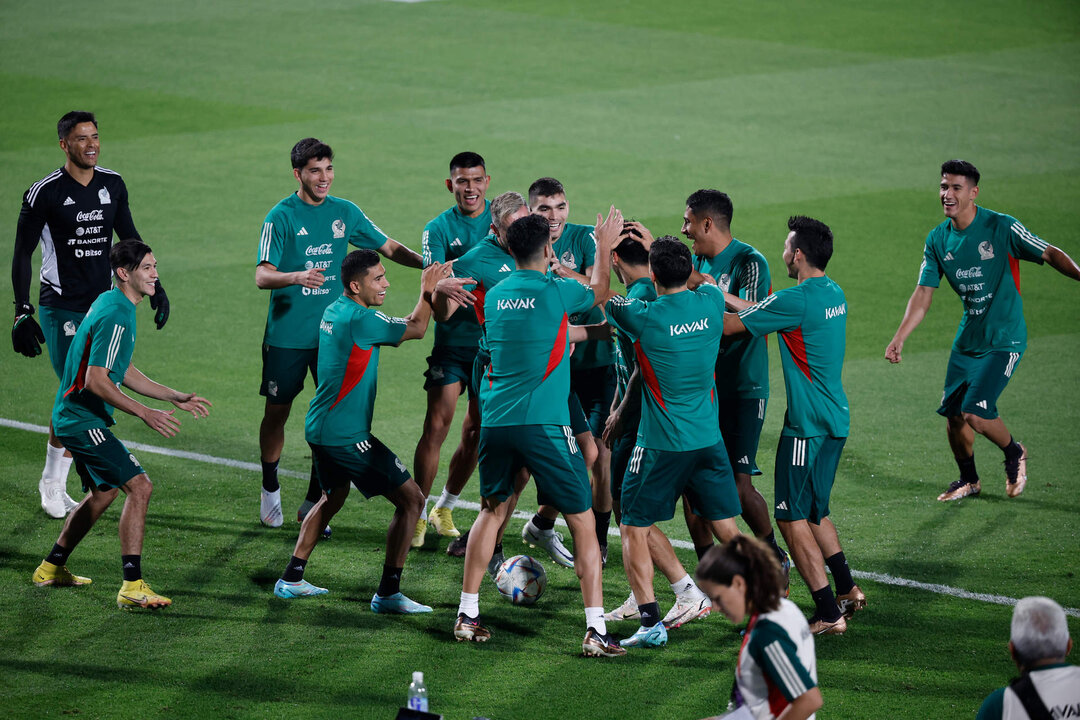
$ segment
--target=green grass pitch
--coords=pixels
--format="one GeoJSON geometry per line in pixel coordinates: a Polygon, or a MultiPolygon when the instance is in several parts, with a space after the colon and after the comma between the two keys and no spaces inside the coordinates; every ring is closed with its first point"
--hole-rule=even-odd
{"type": "MultiPolygon", "coordinates": [[[[854,569],[1005,597],[1045,594],[1079,608],[1078,558],[1080,287],[1047,268],[1022,267],[1030,346],[1000,405],[1004,417],[1031,452],[1029,489],[1017,500],[1005,499],[999,452],[977,440],[983,497],[943,506],[933,499],[956,474],[936,408],[960,303],[945,288],[895,368],[882,359],[914,284],[924,236],[942,218],[936,195],[938,164],[951,156],[973,160],[983,173],[980,204],[1018,217],[1036,234],[1078,257],[1080,216],[1080,6],[1073,2],[763,2],[498,2],[494,0],[156,3],[0,2],[0,226],[8,259],[23,190],[63,161],[52,128],[73,107],[99,113],[103,165],[125,175],[136,224],[157,255],[174,314],[161,333],[142,306],[135,363],[150,376],[211,398],[214,412],[166,442],[129,415],[120,417],[116,433],[126,440],[257,463],[259,348],[268,297],[252,282],[258,235],[265,212],[295,187],[286,155],[297,138],[317,135],[336,150],[334,194],[356,201],[388,234],[417,249],[423,224],[453,201],[441,184],[451,155],[468,148],[486,156],[493,195],[553,174],[568,187],[572,221],[589,222],[613,203],[657,233],[677,233],[686,195],[700,187],[724,188],[735,199],[734,233],[770,258],[776,288],[788,286],[779,257],[789,214],[810,213],[833,226],[837,249],[828,273],[846,289],[850,315],[845,380],[852,407],[852,429],[833,496],[833,514],[854,569]]],[[[294,523],[272,532],[257,524],[258,473],[140,451],[155,487],[143,560],[149,581],[176,604],[159,614],[118,613],[117,508],[112,508],[72,557],[71,568],[96,580],[88,589],[43,591],[28,577],[60,530],[40,512],[35,486],[43,458],[43,435],[0,425],[0,487],[5,519],[0,534],[0,666],[5,674],[1,715],[13,717],[394,717],[414,670],[425,670],[432,708],[450,718],[697,718],[724,710],[739,644],[738,630],[717,615],[675,631],[667,648],[602,663],[577,657],[585,623],[573,573],[548,564],[548,593],[532,608],[513,608],[486,582],[480,602],[496,636],[485,646],[460,646],[450,639],[462,570],[434,541],[409,557],[402,587],[436,612],[421,618],[382,618],[367,609],[380,573],[388,503],[351,498],[309,565],[308,578],[332,589],[323,599],[285,604],[270,593],[296,538],[294,523]]],[[[1011,607],[862,578],[870,603],[845,636],[820,638],[817,649],[825,719],[971,717],[985,695],[1015,674],[1005,650],[1011,607]]],[[[409,465],[425,405],[420,383],[430,339],[385,351],[374,431],[409,465]]],[[[0,351],[0,419],[46,425],[57,383],[48,361],[0,351]]],[[[775,351],[772,396],[759,458],[766,496],[785,401],[775,351]]],[[[301,424],[310,389],[295,404],[282,466],[301,474],[309,462],[301,424]]],[[[405,315],[416,301],[417,272],[391,266],[387,311],[405,315]]],[[[615,546],[605,577],[606,605],[621,603],[627,586],[615,546]]],[[[283,484],[287,517],[303,497],[305,481],[287,476],[283,484]]],[[[808,609],[810,595],[797,579],[791,597],[808,609]]],[[[672,521],[671,536],[686,540],[685,528],[672,521]]]]}

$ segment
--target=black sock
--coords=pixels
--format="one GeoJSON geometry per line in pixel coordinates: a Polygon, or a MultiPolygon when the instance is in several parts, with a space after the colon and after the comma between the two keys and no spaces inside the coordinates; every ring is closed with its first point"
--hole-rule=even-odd
{"type": "Polygon", "coordinates": [[[135,581],[142,578],[141,565],[141,555],[121,555],[123,577],[124,581],[135,581]]]}
{"type": "Polygon", "coordinates": [[[323,491],[319,482],[315,468],[313,463],[309,480],[309,486],[307,491],[306,500],[313,503],[317,503],[321,499],[323,491]]]}
{"type": "Polygon", "coordinates": [[[833,575],[837,595],[844,595],[851,591],[855,584],[852,578],[844,553],[841,551],[824,560],[833,575]]]}
{"type": "Polygon", "coordinates": [[[292,556],[282,576],[282,580],[293,583],[301,581],[303,577],[306,566],[307,560],[292,556]]]}
{"type": "Polygon", "coordinates": [[[816,609],[815,618],[832,622],[838,619],[841,615],[841,613],[831,586],[827,584],[823,588],[811,592],[811,596],[815,603],[816,609]]]}
{"type": "Polygon", "coordinates": [[[535,513],[531,521],[538,530],[553,530],[555,522],[554,519],[549,519],[535,513]]]}
{"type": "Polygon", "coordinates": [[[503,553],[503,543],[499,542],[495,544],[493,551],[493,557],[494,557],[503,553]]]}
{"type": "Polygon", "coordinates": [[[711,542],[705,545],[695,546],[695,551],[699,560],[703,557],[705,553],[709,551],[715,544],[711,542]]]}
{"type": "Polygon", "coordinates": [[[593,511],[596,529],[596,535],[599,545],[606,546],[608,542],[608,530],[610,525],[611,511],[603,512],[599,512],[594,507],[593,511]]]}
{"type": "Polygon", "coordinates": [[[65,565],[71,551],[62,547],[58,543],[53,545],[53,548],[45,559],[47,561],[57,566],[61,566],[65,565]]]}
{"type": "Polygon", "coordinates": [[[1017,463],[1023,455],[1023,451],[1019,444],[1015,440],[1011,435],[1009,444],[1002,449],[1004,453],[1006,462],[1013,463],[1017,463]]]}
{"type": "Polygon", "coordinates": [[[644,627],[652,627],[659,623],[661,618],[658,602],[654,601],[652,603],[640,604],[638,608],[641,616],[641,625],[644,627]]]}
{"type": "Polygon", "coordinates": [[[392,567],[384,564],[382,577],[376,593],[383,598],[391,596],[400,592],[400,581],[403,568],[399,567],[392,567]]]}
{"type": "Polygon", "coordinates": [[[262,487],[265,492],[273,492],[279,490],[280,486],[277,475],[278,465],[279,461],[267,462],[261,462],[262,468],[262,487]]]}
{"type": "Polygon", "coordinates": [[[956,459],[960,472],[960,479],[967,484],[972,484],[979,481],[978,475],[976,470],[974,454],[966,459],[956,459]]]}

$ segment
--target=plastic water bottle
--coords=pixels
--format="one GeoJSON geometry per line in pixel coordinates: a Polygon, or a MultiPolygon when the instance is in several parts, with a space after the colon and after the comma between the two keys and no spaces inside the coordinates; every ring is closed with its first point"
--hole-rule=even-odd
{"type": "Polygon", "coordinates": [[[425,712],[429,712],[429,704],[426,686],[425,685],[423,672],[418,671],[414,671],[412,675],[412,681],[409,686],[408,693],[408,708],[425,712]]]}

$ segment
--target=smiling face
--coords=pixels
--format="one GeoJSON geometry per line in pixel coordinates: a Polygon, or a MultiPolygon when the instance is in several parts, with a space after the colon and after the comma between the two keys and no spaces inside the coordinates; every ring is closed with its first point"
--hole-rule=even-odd
{"type": "Polygon", "coordinates": [[[146,253],[135,268],[130,270],[122,267],[116,269],[117,278],[123,282],[135,294],[128,294],[133,301],[145,296],[153,296],[155,292],[155,284],[158,279],[157,264],[153,253],[146,253]]]}
{"type": "Polygon", "coordinates": [[[681,231],[683,235],[692,241],[691,252],[695,255],[700,256],[705,255],[708,248],[705,247],[707,232],[711,223],[711,218],[705,215],[699,217],[693,213],[688,206],[684,212],[681,231]]]}
{"type": "Polygon", "coordinates": [[[451,173],[451,177],[446,180],[447,189],[454,194],[456,204],[460,212],[467,217],[474,218],[484,213],[486,193],[490,180],[483,166],[477,166],[468,168],[454,168],[451,173]]]}
{"type": "Polygon", "coordinates": [[[319,205],[325,200],[334,178],[334,170],[331,158],[313,158],[308,160],[303,168],[293,168],[294,175],[300,184],[298,194],[301,200],[312,205],[319,205]]]}
{"type": "Polygon", "coordinates": [[[564,194],[559,194],[554,196],[537,196],[533,202],[532,212],[541,216],[548,220],[550,236],[550,240],[553,244],[561,237],[568,217],[568,203],[564,194]]]}
{"type": "Polygon", "coordinates": [[[978,194],[978,187],[972,179],[962,175],[946,174],[942,176],[939,188],[939,196],[944,215],[955,223],[966,227],[975,214],[975,200],[978,194]]]}
{"type": "Polygon", "coordinates": [[[698,580],[698,587],[711,599],[713,611],[722,612],[733,624],[741,624],[745,619],[748,613],[748,606],[746,598],[747,587],[744,578],[740,575],[735,575],[730,585],[725,585],[705,580],[698,580]]]}
{"type": "Polygon", "coordinates": [[[60,146],[64,151],[70,164],[78,169],[87,170],[94,168],[97,164],[100,144],[97,127],[91,122],[83,122],[74,126],[66,138],[60,140],[60,146]]]}
{"type": "Polygon", "coordinates": [[[350,284],[352,293],[359,302],[366,307],[381,306],[385,301],[386,292],[390,284],[386,277],[385,267],[380,263],[368,268],[359,280],[353,280],[350,284]]]}

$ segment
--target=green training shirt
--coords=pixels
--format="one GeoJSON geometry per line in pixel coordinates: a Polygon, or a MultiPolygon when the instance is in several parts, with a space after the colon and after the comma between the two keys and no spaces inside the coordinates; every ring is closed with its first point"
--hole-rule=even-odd
{"type": "MultiPolygon", "coordinates": [[[[731,397],[758,399],[769,397],[768,358],[766,337],[744,336],[737,338],[727,337],[722,341],[716,363],[717,392],[720,397],[731,397]]],[[[771,293],[771,281],[768,263],[760,253],[748,244],[733,239],[723,251],[713,258],[697,256],[693,259],[695,269],[714,278],[721,289],[755,304],[771,293]]]]}
{"type": "Polygon", "coordinates": [[[494,234],[489,234],[480,241],[476,247],[465,253],[454,265],[454,276],[460,278],[472,278],[477,282],[468,288],[477,300],[472,308],[460,308],[453,314],[472,314],[482,329],[485,322],[485,299],[488,292],[515,271],[516,265],[512,256],[498,242],[494,234]]]}
{"type": "Polygon", "coordinates": [[[1016,218],[977,206],[975,219],[964,231],[955,230],[948,218],[928,234],[918,281],[920,286],[938,287],[943,274],[962,302],[964,312],[952,348],[956,352],[978,356],[993,351],[1023,352],[1026,348],[1027,336],[1020,291],[1019,259],[1043,264],[1042,255],[1048,244],[1032,234],[1016,218]]]}
{"type": "Polygon", "coordinates": [[[377,310],[368,308],[342,294],[326,309],[319,325],[318,384],[305,420],[305,437],[308,442],[328,446],[343,446],[369,439],[373,409],[377,390],[377,376],[380,345],[397,345],[405,333],[407,322],[404,318],[392,318],[377,310]]]}
{"type": "Polygon", "coordinates": [[[485,336],[492,360],[481,384],[482,427],[492,427],[535,424],[568,426],[570,421],[567,399],[569,395],[569,350],[568,337],[569,315],[585,311],[594,301],[593,290],[575,280],[553,277],[531,270],[517,270],[488,292],[485,301],[485,336]]]}
{"type": "MultiPolygon", "coordinates": [[[[594,226],[566,223],[558,241],[553,244],[553,250],[556,258],[564,266],[582,275],[595,264],[596,244],[594,226]]],[[[600,340],[591,340],[576,344],[570,360],[572,371],[611,365],[615,362],[614,351],[612,343],[600,340]]],[[[602,310],[596,305],[584,313],[572,315],[570,319],[571,324],[580,325],[601,323],[605,319],[602,310]]]]}
{"type": "Polygon", "coordinates": [[[713,371],[723,329],[724,296],[715,286],[705,285],[697,291],[683,291],[660,296],[652,302],[618,296],[609,299],[606,307],[609,321],[632,342],[642,377],[643,402],[637,444],[647,449],[682,452],[712,446],[721,440],[717,419],[718,409],[713,371]]]}
{"type": "Polygon", "coordinates": [[[849,432],[849,409],[841,378],[846,342],[846,300],[842,290],[830,277],[811,277],[793,287],[782,289],[738,314],[748,331],[758,337],[777,331],[786,386],[787,408],[782,435],[804,438],[820,436],[847,437],[849,432]]]}
{"type": "MultiPolygon", "coordinates": [[[[490,201],[486,201],[484,212],[475,218],[464,216],[456,205],[428,222],[423,231],[422,240],[423,263],[425,267],[435,262],[443,263],[460,258],[489,234],[491,224],[490,201]]],[[[435,324],[434,346],[452,346],[475,347],[479,341],[480,330],[475,313],[456,313],[444,322],[435,324]]]]}
{"type": "Polygon", "coordinates": [[[277,204],[268,214],[264,223],[258,251],[258,263],[269,263],[282,273],[322,268],[326,282],[321,287],[312,289],[296,285],[271,290],[269,309],[263,343],[277,347],[297,349],[313,349],[319,346],[319,322],[326,307],[344,291],[340,276],[340,265],[348,251],[348,245],[377,250],[389,239],[353,202],[330,196],[318,205],[309,205],[294,193],[277,204]]]}
{"type": "Polygon", "coordinates": [[[90,365],[106,368],[110,380],[118,386],[122,384],[131,361],[136,335],[135,305],[116,287],[98,296],[81,322],[68,350],[63,377],[55,399],[52,417],[54,432],[58,435],[71,435],[86,429],[108,427],[116,423],[112,416],[114,408],[97,395],[85,389],[87,369],[90,365]]]}
{"type": "MultiPolygon", "coordinates": [[[[637,366],[633,341],[625,333],[617,332],[614,345],[617,387],[616,396],[619,400],[625,395],[630,378],[637,366]]],[[[653,281],[648,277],[642,277],[627,286],[627,298],[650,302],[657,298],[653,281]]],[[[625,427],[633,427],[640,417],[640,405],[639,411],[634,417],[626,416],[625,427]]]]}

